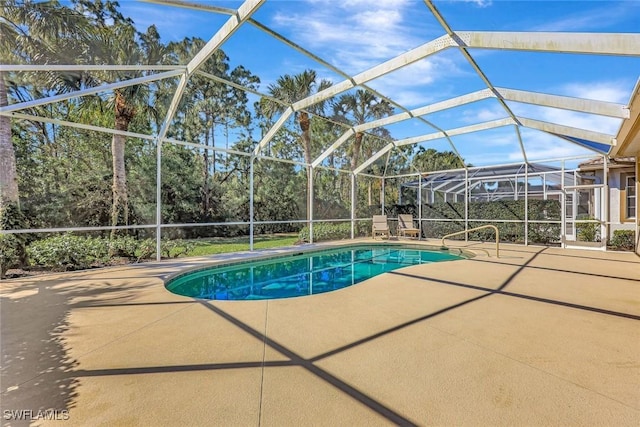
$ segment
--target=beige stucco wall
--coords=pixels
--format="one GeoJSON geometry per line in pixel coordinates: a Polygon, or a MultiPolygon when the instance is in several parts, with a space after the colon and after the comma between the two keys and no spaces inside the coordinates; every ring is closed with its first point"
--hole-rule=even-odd
{"type": "Polygon", "coordinates": [[[610,171],[608,184],[609,186],[609,213],[610,229],[609,236],[612,236],[615,230],[634,230],[635,226],[636,226],[634,222],[623,222],[621,214],[621,191],[623,184],[621,180],[621,174],[631,172],[628,170],[621,171],[619,170],[610,171]]]}

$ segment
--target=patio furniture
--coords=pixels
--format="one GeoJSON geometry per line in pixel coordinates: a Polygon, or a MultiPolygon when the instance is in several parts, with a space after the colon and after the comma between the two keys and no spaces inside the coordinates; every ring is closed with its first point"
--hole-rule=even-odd
{"type": "Polygon", "coordinates": [[[402,236],[407,237],[407,236],[414,237],[418,238],[420,232],[419,228],[415,228],[414,225],[413,216],[409,214],[400,214],[398,217],[398,236],[402,236]]]}
{"type": "Polygon", "coordinates": [[[386,215],[374,215],[372,225],[372,236],[375,240],[375,236],[379,234],[383,236],[386,235],[390,239],[390,233],[386,215]]]}

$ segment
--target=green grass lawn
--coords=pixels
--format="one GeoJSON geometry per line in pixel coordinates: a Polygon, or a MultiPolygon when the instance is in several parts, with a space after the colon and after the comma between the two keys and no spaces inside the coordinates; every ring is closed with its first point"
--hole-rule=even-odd
{"type": "MultiPolygon", "coordinates": [[[[241,236],[230,238],[219,238],[197,239],[189,240],[189,242],[195,245],[194,249],[184,256],[200,256],[243,251],[249,251],[249,236],[241,236]]],[[[287,234],[279,234],[254,236],[254,249],[265,249],[274,248],[292,245],[299,240],[297,233],[289,233],[287,234]]]]}

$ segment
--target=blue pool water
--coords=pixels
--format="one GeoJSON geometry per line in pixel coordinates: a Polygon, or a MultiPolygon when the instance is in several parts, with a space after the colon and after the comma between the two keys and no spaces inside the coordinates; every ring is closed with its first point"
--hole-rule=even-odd
{"type": "Polygon", "coordinates": [[[397,245],[353,246],[294,255],[285,255],[260,261],[243,262],[196,271],[180,275],[168,281],[166,286],[169,291],[181,295],[202,299],[225,300],[252,300],[296,297],[332,291],[353,285],[380,274],[411,265],[463,259],[462,257],[442,252],[432,251],[397,245]]]}

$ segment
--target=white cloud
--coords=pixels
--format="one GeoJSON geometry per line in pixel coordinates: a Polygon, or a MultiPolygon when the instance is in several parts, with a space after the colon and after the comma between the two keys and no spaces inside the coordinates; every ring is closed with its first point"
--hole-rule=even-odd
{"type": "Polygon", "coordinates": [[[513,127],[508,127],[501,133],[494,133],[486,138],[485,143],[487,146],[498,147],[506,147],[510,146],[515,147],[519,147],[516,134],[513,127]]]}
{"type": "Polygon", "coordinates": [[[589,99],[620,103],[627,103],[629,96],[629,85],[625,82],[608,82],[593,82],[589,83],[585,82],[577,83],[572,83],[565,85],[562,89],[567,95],[579,98],[589,99]]]}
{"type": "MultiPolygon", "coordinates": [[[[595,154],[589,150],[544,132],[532,129],[524,128],[521,133],[528,160],[532,161],[539,160],[588,155],[595,154]]],[[[507,153],[507,159],[515,161],[522,158],[522,154],[520,149],[507,153]]]]}
{"type": "Polygon", "coordinates": [[[508,117],[508,113],[499,105],[495,105],[490,107],[484,107],[479,109],[475,108],[469,108],[465,109],[462,113],[462,120],[467,123],[476,123],[495,120],[504,118],[508,117]]]}
{"type": "Polygon", "coordinates": [[[476,5],[477,7],[484,8],[491,6],[493,4],[492,0],[462,0],[467,3],[472,3],[476,5]]]}
{"type": "Polygon", "coordinates": [[[291,34],[291,38],[314,50],[322,50],[321,55],[332,58],[332,62],[349,73],[359,72],[393,57],[422,43],[423,39],[412,35],[419,31],[424,31],[424,27],[415,29],[407,23],[407,8],[415,3],[408,0],[390,0],[374,2],[359,0],[351,0],[340,2],[328,0],[312,0],[305,3],[301,13],[277,13],[273,19],[274,27],[286,34],[291,34]]]}

